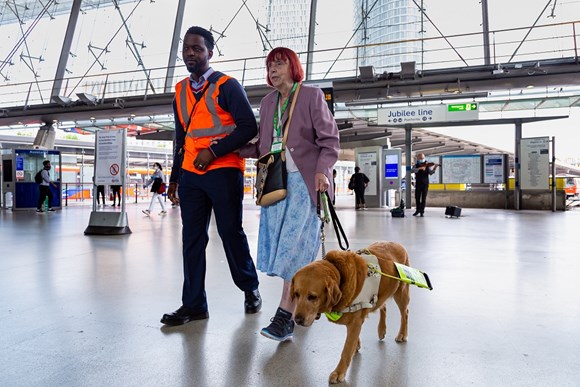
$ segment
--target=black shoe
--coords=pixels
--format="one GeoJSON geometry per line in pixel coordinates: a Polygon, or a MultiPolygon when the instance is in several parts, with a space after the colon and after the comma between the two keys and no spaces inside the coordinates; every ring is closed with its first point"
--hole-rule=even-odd
{"type": "Polygon", "coordinates": [[[261,330],[261,334],[266,337],[281,342],[289,339],[293,337],[293,332],[295,323],[291,318],[292,314],[280,308],[278,308],[275,316],[270,320],[271,324],[261,330]]]}
{"type": "Polygon", "coordinates": [[[253,314],[259,312],[261,308],[262,304],[262,300],[258,288],[257,290],[245,292],[245,300],[244,305],[246,314],[253,314]]]}
{"type": "Polygon", "coordinates": [[[420,214],[418,211],[417,211],[415,212],[411,215],[416,216],[420,214]]]}
{"type": "Polygon", "coordinates": [[[196,312],[191,309],[184,306],[182,306],[177,310],[168,314],[164,314],[160,322],[167,325],[173,326],[177,326],[185,324],[191,321],[208,319],[209,315],[207,311],[205,312],[196,312]]]}
{"type": "Polygon", "coordinates": [[[422,213],[420,213],[420,217],[424,217],[424,214],[422,213]]]}

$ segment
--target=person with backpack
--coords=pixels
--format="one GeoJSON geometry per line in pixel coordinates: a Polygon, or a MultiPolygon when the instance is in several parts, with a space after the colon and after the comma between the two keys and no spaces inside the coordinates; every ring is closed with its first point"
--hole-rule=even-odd
{"type": "Polygon", "coordinates": [[[360,172],[360,169],[357,165],[355,168],[355,173],[351,177],[349,184],[349,189],[353,190],[355,194],[355,200],[356,210],[366,210],[366,204],[364,194],[370,180],[364,173],[360,172]]]}
{"type": "Polygon", "coordinates": [[[213,70],[209,62],[214,52],[215,41],[211,32],[201,27],[189,27],[183,38],[182,57],[190,75],[176,84],[173,106],[175,119],[174,160],[167,196],[172,202],[180,205],[182,224],[181,234],[184,273],[181,306],[173,312],[162,315],[161,323],[172,326],[180,325],[196,320],[203,320],[209,317],[205,286],[206,262],[206,247],[208,243],[208,230],[213,211],[233,281],[244,294],[244,310],[246,314],[256,313],[261,309],[262,301],[258,289],[259,281],[246,236],[242,226],[245,160],[236,151],[257,136],[257,123],[244,89],[235,78],[213,70]]]}
{"type": "Polygon", "coordinates": [[[51,180],[49,172],[51,168],[50,160],[44,160],[43,163],[43,169],[39,171],[35,177],[35,181],[39,184],[39,197],[36,212],[40,213],[44,212],[42,208],[44,201],[48,196],[48,211],[52,212],[56,211],[52,208],[53,195],[50,189],[50,185],[57,189],[57,185],[51,180]]]}

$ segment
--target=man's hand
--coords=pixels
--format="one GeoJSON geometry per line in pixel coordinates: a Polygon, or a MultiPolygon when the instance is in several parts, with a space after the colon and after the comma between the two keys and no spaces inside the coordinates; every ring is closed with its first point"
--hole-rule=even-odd
{"type": "Polygon", "coordinates": [[[202,171],[206,170],[208,166],[215,158],[212,152],[207,148],[205,149],[200,150],[197,156],[194,161],[194,167],[199,170],[202,171]]]}
{"type": "Polygon", "coordinates": [[[172,203],[176,205],[179,205],[179,199],[177,196],[177,190],[178,184],[174,182],[169,182],[169,187],[167,191],[167,196],[172,203]]]}
{"type": "Polygon", "coordinates": [[[330,185],[329,181],[326,175],[322,173],[319,172],[315,174],[315,186],[316,190],[322,192],[326,192],[328,189],[330,185]]]}

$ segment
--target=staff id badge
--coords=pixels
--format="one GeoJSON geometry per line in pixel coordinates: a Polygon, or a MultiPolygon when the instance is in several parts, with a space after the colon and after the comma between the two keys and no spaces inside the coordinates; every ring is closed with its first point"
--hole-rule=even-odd
{"type": "Polygon", "coordinates": [[[269,150],[273,153],[278,153],[282,151],[282,141],[278,140],[279,141],[274,141],[271,146],[271,150],[269,150]]]}

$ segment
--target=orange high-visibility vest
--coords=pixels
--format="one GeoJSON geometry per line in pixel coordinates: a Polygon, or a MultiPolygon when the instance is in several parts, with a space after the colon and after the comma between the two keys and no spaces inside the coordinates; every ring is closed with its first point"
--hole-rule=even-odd
{"type": "Polygon", "coordinates": [[[204,85],[207,89],[197,104],[191,86],[190,79],[186,78],[177,84],[175,97],[178,117],[186,133],[182,169],[199,174],[204,174],[208,171],[219,168],[232,167],[245,171],[245,161],[236,153],[230,153],[213,160],[204,171],[200,171],[194,167],[194,161],[200,150],[209,147],[211,139],[222,138],[233,132],[236,126],[233,118],[230,113],[222,109],[217,102],[219,94],[219,87],[228,80],[230,76],[222,75],[217,81],[213,82],[206,81],[204,85]],[[191,115],[194,105],[196,110],[191,115]]]}

